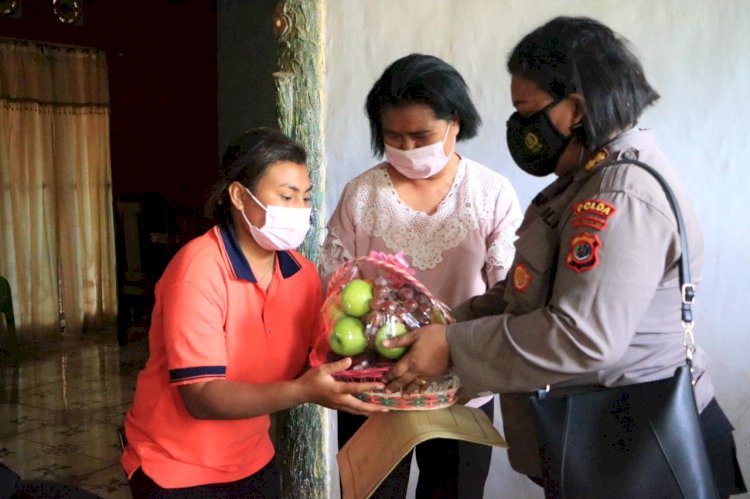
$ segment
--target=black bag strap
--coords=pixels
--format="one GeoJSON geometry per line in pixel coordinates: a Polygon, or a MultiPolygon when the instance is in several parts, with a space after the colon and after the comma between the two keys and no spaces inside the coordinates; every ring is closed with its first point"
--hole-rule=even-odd
{"type": "Polygon", "coordinates": [[[682,214],[675,195],[668,183],[659,172],[649,165],[640,161],[631,159],[616,160],[605,167],[623,164],[634,165],[643,169],[649,173],[657,180],[665,194],[676,218],[678,233],[680,239],[681,253],[679,261],[679,277],[681,300],[681,321],[685,334],[683,343],[686,349],[686,358],[690,366],[695,348],[693,330],[694,325],[692,311],[692,305],[695,299],[695,287],[691,281],[687,237],[687,233],[682,214]]]}

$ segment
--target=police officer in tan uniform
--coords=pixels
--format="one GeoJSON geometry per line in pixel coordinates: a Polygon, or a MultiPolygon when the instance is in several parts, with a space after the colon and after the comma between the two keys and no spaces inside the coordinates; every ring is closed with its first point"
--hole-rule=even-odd
{"type": "MultiPolygon", "coordinates": [[[[634,128],[642,111],[660,97],[645,79],[642,67],[624,41],[604,25],[587,18],[556,18],[525,37],[515,48],[508,61],[514,112],[507,122],[507,142],[515,162],[528,173],[542,177],[554,172],[558,178],[534,198],[519,230],[514,264],[507,278],[485,294],[469,300],[455,311],[459,322],[451,326],[431,325],[389,342],[393,345],[411,344],[411,350],[389,373],[390,388],[412,390],[449,369],[457,373],[470,394],[485,391],[499,392],[511,466],[540,484],[542,473],[532,416],[527,407],[528,393],[551,384],[555,388],[626,385],[670,377],[685,360],[678,288],[679,235],[669,203],[657,181],[643,169],[628,165],[606,166],[617,159],[639,159],[658,170],[675,191],[686,222],[691,272],[698,283],[703,262],[703,242],[698,220],[671,164],[657,144],[653,132],[634,128]]],[[[716,401],[703,350],[698,349],[693,358],[695,393],[714,474],[722,497],[746,491],[736,458],[731,425],[716,401]]]]}

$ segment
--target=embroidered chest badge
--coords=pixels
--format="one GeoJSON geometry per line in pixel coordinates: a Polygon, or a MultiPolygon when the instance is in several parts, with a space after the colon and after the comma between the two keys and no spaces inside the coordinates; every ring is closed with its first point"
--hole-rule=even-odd
{"type": "Polygon", "coordinates": [[[576,228],[586,227],[601,231],[607,226],[609,218],[616,213],[616,208],[611,204],[602,200],[592,199],[589,199],[573,204],[573,226],[576,228]]]}
{"type": "Polygon", "coordinates": [[[522,263],[517,263],[517,264],[513,272],[513,284],[515,289],[523,294],[527,290],[531,283],[531,274],[526,266],[522,263]]]}
{"type": "Polygon", "coordinates": [[[587,233],[581,233],[573,236],[570,246],[570,250],[567,256],[566,261],[567,266],[576,272],[580,272],[594,269],[598,264],[598,249],[601,245],[599,238],[595,234],[587,233]]]}

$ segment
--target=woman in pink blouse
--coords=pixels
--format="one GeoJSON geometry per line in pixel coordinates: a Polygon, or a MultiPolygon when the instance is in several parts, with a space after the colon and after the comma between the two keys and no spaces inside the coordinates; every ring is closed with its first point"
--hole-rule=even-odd
{"type": "MultiPolygon", "coordinates": [[[[366,108],[371,130],[371,145],[376,156],[385,155],[385,161],[369,169],[348,183],[328,225],[328,234],[321,253],[321,271],[325,280],[346,260],[378,251],[390,253],[402,252],[422,283],[449,306],[455,306],[469,298],[483,292],[505,276],[513,260],[515,233],[522,216],[515,191],[507,179],[486,167],[462,156],[456,150],[457,142],[474,137],[481,123],[463,78],[452,66],[433,56],[413,54],[391,63],[367,96],[366,108]]],[[[420,472],[416,497],[482,497],[491,457],[491,447],[440,439],[421,443],[416,450],[420,472]]],[[[411,459],[409,454],[376,491],[375,497],[405,497],[411,459]]],[[[364,421],[362,417],[339,412],[339,447],[343,445],[364,421]]],[[[470,401],[471,405],[481,408],[492,420],[494,404],[490,396],[470,401]]]]}

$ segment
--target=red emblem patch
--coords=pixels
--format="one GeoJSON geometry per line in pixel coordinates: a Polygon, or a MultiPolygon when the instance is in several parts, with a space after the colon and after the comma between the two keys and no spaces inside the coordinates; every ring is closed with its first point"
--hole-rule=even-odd
{"type": "Polygon", "coordinates": [[[522,293],[527,290],[531,283],[531,274],[526,266],[522,263],[518,263],[515,268],[513,274],[513,280],[514,288],[518,291],[522,293]]]}
{"type": "Polygon", "coordinates": [[[567,266],[576,272],[580,272],[594,269],[598,264],[598,249],[601,245],[599,238],[595,234],[587,233],[573,235],[570,246],[570,250],[567,256],[566,261],[567,266]]]}

